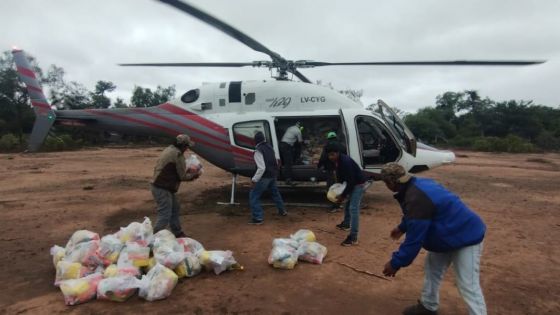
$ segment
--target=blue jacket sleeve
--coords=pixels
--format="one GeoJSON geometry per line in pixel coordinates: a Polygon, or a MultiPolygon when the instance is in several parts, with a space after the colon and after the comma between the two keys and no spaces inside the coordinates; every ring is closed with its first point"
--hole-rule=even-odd
{"type": "Polygon", "coordinates": [[[404,233],[408,232],[407,231],[406,224],[404,217],[404,216],[401,218],[401,222],[398,226],[399,230],[404,233]]]}
{"type": "Polygon", "coordinates": [[[406,237],[404,242],[400,245],[399,250],[393,253],[391,261],[391,266],[396,269],[410,265],[416,257],[422,247],[427,231],[431,223],[431,220],[410,219],[406,221],[406,237]]]}

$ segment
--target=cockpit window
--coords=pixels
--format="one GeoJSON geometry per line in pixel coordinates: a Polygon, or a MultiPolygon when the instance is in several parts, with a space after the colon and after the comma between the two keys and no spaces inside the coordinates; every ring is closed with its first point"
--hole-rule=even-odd
{"type": "Polygon", "coordinates": [[[182,95],[181,100],[182,102],[187,103],[191,103],[195,101],[199,98],[199,89],[195,89],[191,90],[182,95]]]}

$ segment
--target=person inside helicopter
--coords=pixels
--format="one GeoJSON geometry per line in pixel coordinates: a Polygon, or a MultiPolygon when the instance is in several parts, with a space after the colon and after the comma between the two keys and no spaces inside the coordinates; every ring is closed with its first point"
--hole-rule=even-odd
{"type": "Polygon", "coordinates": [[[293,177],[292,170],[292,166],[299,157],[295,154],[299,151],[301,154],[301,145],[303,141],[301,130],[301,124],[298,120],[298,122],[291,126],[285,131],[280,143],[280,154],[283,165],[283,170],[286,184],[293,185],[292,178],[293,177]],[[300,149],[296,153],[296,145],[299,145],[300,149]]]}

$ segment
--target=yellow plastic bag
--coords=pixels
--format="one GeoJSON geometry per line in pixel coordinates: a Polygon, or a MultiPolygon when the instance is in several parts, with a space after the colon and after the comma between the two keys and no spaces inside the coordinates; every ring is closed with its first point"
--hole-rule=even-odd
{"type": "Polygon", "coordinates": [[[72,279],[78,279],[83,277],[88,271],[87,267],[83,267],[80,263],[75,263],[63,261],[58,261],[56,268],[56,274],[55,285],[59,285],[61,281],[72,279]]]}
{"type": "Polygon", "coordinates": [[[103,276],[101,274],[97,273],[89,276],[78,279],[66,280],[60,282],[60,288],[64,296],[65,301],[66,305],[75,305],[87,302],[95,298],[98,284],[102,280],[103,276]]]}
{"type": "Polygon", "coordinates": [[[313,232],[309,230],[304,229],[300,229],[295,233],[291,235],[291,238],[299,242],[305,241],[310,242],[312,242],[316,241],[316,238],[313,232]]]}

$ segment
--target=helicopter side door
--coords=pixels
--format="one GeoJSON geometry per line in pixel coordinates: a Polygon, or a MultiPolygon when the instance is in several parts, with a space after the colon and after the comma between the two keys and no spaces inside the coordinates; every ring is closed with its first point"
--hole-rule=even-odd
{"type": "Polygon", "coordinates": [[[404,123],[398,116],[386,103],[381,100],[378,100],[378,106],[377,111],[381,116],[386,123],[389,128],[396,137],[400,145],[411,155],[415,157],[416,155],[417,144],[416,139],[413,134],[404,123]]]}

